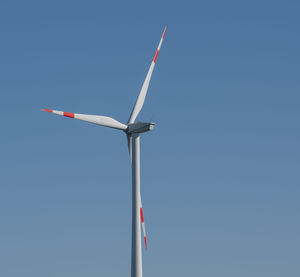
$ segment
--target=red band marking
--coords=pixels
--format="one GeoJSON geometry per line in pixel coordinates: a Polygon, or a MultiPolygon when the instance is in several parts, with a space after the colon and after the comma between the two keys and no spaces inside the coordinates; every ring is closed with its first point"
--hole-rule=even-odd
{"type": "Polygon", "coordinates": [[[155,63],[159,52],[158,48],[153,59],[154,64],[155,63]]]}
{"type": "Polygon", "coordinates": [[[74,118],[74,113],[64,112],[63,115],[67,117],[74,118]]]}
{"type": "Polygon", "coordinates": [[[140,214],[142,223],[144,223],[144,220],[142,208],[140,208],[140,214]]]}
{"type": "Polygon", "coordinates": [[[147,242],[146,237],[144,237],[145,244],[146,250],[147,248],[147,242]]]}
{"type": "Polygon", "coordinates": [[[42,109],[42,111],[48,112],[52,112],[52,110],[46,109],[42,109]]]}

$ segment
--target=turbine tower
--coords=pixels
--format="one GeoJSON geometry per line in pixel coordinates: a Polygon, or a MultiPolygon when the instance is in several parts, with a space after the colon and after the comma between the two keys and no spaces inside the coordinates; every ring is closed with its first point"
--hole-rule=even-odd
{"type": "Polygon", "coordinates": [[[142,260],[141,237],[141,225],[142,225],[146,250],[147,248],[147,244],[143,213],[140,191],[140,134],[152,130],[155,124],[151,122],[150,123],[144,122],[136,122],[136,119],[142,108],[144,103],[151,77],[166,31],[166,26],[147,74],[128,121],[126,125],[112,118],[104,116],[72,113],[54,110],[42,109],[44,111],[53,113],[59,115],[77,119],[99,125],[124,131],[126,133],[132,168],[132,237],[131,260],[131,277],[142,277],[142,260]]]}

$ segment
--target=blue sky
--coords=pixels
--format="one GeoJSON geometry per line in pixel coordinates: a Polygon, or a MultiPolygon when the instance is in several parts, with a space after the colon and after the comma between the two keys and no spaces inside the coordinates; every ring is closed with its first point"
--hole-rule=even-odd
{"type": "Polygon", "coordinates": [[[27,276],[35,277],[46,276],[129,276],[130,268],[131,188],[130,166],[125,136],[117,131],[41,112],[42,107],[74,112],[107,115],[126,123],[145,76],[165,25],[168,29],[152,78],[145,105],[139,119],[156,121],[155,129],[142,137],[142,189],[144,213],[150,249],[143,252],[144,276],[244,276],[299,276],[300,225],[299,220],[300,138],[299,123],[300,5],[298,1],[125,1],[0,1],[1,52],[0,75],[1,108],[0,235],[0,275],[8,277],[27,276]]]}

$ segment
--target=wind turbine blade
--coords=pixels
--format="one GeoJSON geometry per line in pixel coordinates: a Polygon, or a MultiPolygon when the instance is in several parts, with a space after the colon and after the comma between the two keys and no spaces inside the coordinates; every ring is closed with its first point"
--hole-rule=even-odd
{"type": "Polygon", "coordinates": [[[52,113],[59,115],[77,119],[88,122],[103,126],[121,130],[125,130],[127,129],[127,125],[123,124],[112,118],[104,116],[92,115],[81,114],[65,112],[61,111],[45,109],[41,109],[44,111],[52,113]]]}
{"type": "Polygon", "coordinates": [[[165,35],[166,30],[166,26],[165,28],[162,35],[162,36],[155,54],[147,74],[135,104],[130,116],[128,123],[129,124],[134,123],[137,117],[143,106],[147,92],[149,85],[151,77],[156,61],[157,57],[159,52],[165,35]]]}
{"type": "Polygon", "coordinates": [[[126,134],[127,139],[127,143],[130,157],[130,161],[132,161],[132,139],[131,135],[126,134]]]}
{"type": "Polygon", "coordinates": [[[140,214],[142,226],[144,238],[145,246],[147,250],[147,244],[146,233],[144,220],[143,211],[141,197],[140,195],[140,214]]]}

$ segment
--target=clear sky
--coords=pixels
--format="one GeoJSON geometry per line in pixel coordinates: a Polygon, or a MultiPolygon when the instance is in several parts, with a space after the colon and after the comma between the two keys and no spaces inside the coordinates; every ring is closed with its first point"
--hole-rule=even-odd
{"type": "Polygon", "coordinates": [[[300,239],[299,204],[300,156],[299,68],[300,60],[300,6],[299,1],[2,1],[0,5],[0,93],[1,97],[0,220],[0,276],[11,277],[28,276],[33,277],[130,276],[131,192],[130,166],[125,135],[118,131],[42,112],[41,108],[112,116],[122,122],[126,122],[151,62],[164,27],[168,27],[152,78],[146,101],[139,119],[156,121],[155,130],[142,136],[141,186],[149,250],[143,250],[144,276],[266,277],[300,276],[299,257],[300,239]]]}

